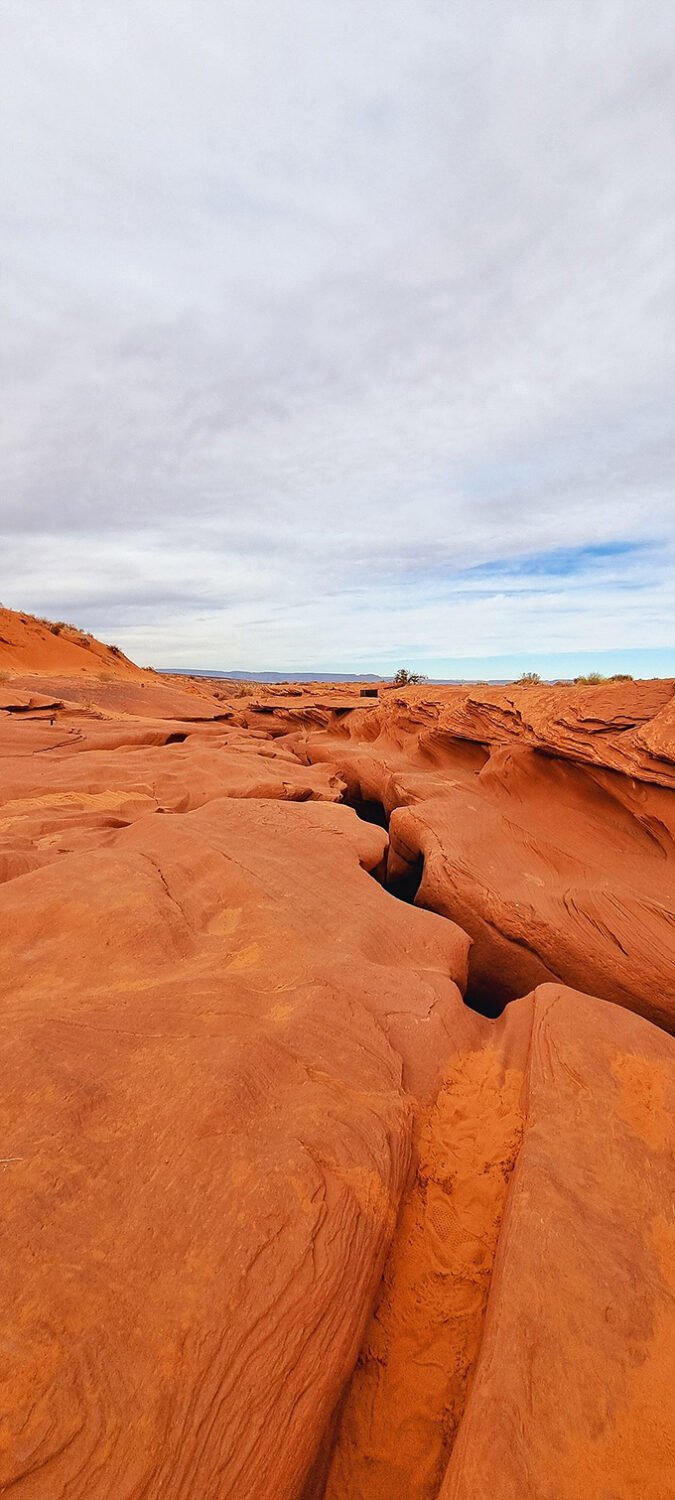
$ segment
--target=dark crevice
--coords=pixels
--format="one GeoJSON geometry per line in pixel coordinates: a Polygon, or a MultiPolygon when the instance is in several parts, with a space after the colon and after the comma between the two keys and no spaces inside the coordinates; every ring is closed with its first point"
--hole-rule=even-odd
{"type": "Polygon", "coordinates": [[[471,956],[469,962],[469,978],[467,988],[464,995],[464,1001],[467,1007],[488,1019],[498,1019],[503,1013],[511,998],[518,998],[500,994],[498,990],[487,984],[478,976],[472,973],[471,956]]]}
{"type": "Polygon", "coordinates": [[[400,865],[395,874],[388,872],[386,881],[386,885],[389,892],[398,899],[410,904],[414,904],[421,885],[424,871],[424,858],[421,853],[410,863],[400,865]]]}
{"type": "MultiPolygon", "coordinates": [[[[404,861],[399,850],[395,859],[391,858],[391,849],[389,845],[383,859],[370,873],[391,895],[407,904],[414,905],[422,884],[424,872],[424,854],[420,851],[404,861]]],[[[464,1001],[469,1008],[488,1019],[496,1019],[501,1016],[508,1003],[518,996],[506,992],[500,977],[486,976],[472,964],[473,945],[470,951],[468,981],[464,1001]]],[[[352,808],[361,820],[389,831],[390,820],[384,805],[379,799],[363,798],[359,786],[352,786],[343,794],[343,803],[352,808]]],[[[420,909],[434,910],[434,908],[420,905],[420,909]]],[[[435,912],[440,916],[446,916],[444,912],[435,912]]]]}
{"type": "Polygon", "coordinates": [[[366,799],[362,797],[358,789],[349,789],[342,799],[344,804],[352,808],[362,820],[388,831],[389,825],[389,817],[382,802],[376,799],[366,799]]]}

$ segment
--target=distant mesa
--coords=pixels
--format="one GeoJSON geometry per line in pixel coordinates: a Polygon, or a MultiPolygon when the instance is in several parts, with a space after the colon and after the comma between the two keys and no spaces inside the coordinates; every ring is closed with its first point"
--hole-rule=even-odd
{"type": "Polygon", "coordinates": [[[164,674],[248,682],[271,684],[290,682],[306,683],[321,682],[333,682],[376,683],[387,679],[385,674],[357,674],[346,672],[325,672],[318,669],[310,672],[285,672],[265,670],[257,672],[178,668],[158,668],[164,674]]]}
{"type": "MultiPolygon", "coordinates": [[[[157,668],[164,675],[176,675],[233,681],[244,681],[271,685],[285,683],[353,683],[373,684],[392,680],[395,674],[386,672],[357,674],[348,672],[326,672],[319,669],[309,672],[284,672],[265,670],[257,672],[179,668],[157,668]]],[[[474,682],[474,678],[429,678],[424,681],[432,685],[461,685],[466,682],[474,682]]],[[[504,685],[511,679],[491,679],[491,685],[504,685]]]]}

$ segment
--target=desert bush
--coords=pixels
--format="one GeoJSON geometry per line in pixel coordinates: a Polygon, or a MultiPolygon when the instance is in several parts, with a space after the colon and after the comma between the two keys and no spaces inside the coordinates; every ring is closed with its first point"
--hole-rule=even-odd
{"type": "Polygon", "coordinates": [[[399,668],[395,674],[393,680],[393,685],[397,687],[403,687],[411,685],[416,685],[428,680],[424,674],[417,673],[404,668],[399,668]]]}
{"type": "Polygon", "coordinates": [[[0,682],[5,682],[9,680],[9,672],[5,670],[0,670],[0,682]]]}
{"type": "Polygon", "coordinates": [[[114,675],[109,672],[102,672],[97,674],[97,680],[103,683],[111,683],[115,681],[114,675]]]}
{"type": "Polygon", "coordinates": [[[48,625],[50,632],[55,635],[59,635],[65,631],[73,632],[76,635],[80,633],[77,627],[69,623],[62,620],[51,622],[45,619],[41,619],[40,622],[48,625]]]}
{"type": "Polygon", "coordinates": [[[594,671],[587,674],[578,676],[574,678],[575,685],[596,685],[602,683],[607,680],[604,675],[596,671],[594,671]]]}
{"type": "Polygon", "coordinates": [[[541,683],[541,676],[535,671],[530,671],[522,674],[520,678],[517,681],[517,685],[537,685],[541,683]]]}
{"type": "Polygon", "coordinates": [[[617,682],[633,681],[634,679],[632,674],[624,673],[615,673],[610,676],[608,680],[610,681],[617,682]]]}

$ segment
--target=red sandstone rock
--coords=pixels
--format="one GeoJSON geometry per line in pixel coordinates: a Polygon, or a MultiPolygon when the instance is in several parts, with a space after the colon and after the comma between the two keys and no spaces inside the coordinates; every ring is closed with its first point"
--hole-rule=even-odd
{"type": "Polygon", "coordinates": [[[435,1106],[418,1117],[419,1175],[406,1200],[354,1378],[342,1408],[325,1490],[326,1500],[534,1500],[577,1500],[609,1494],[620,1500],[665,1500],[675,1471],[675,1423],[668,1395],[675,1372],[675,1228],[672,1213],[675,1082],[675,1041],[640,1018],[568,989],[547,985],[510,1007],[485,1041],[451,1055],[435,1106]]]}
{"type": "Polygon", "coordinates": [[[567,990],[546,986],[514,1007],[531,1033],[523,1100],[527,1120],[511,1182],[496,1257],[481,1348],[463,1419],[438,1500],[571,1500],[606,1495],[622,1500],[664,1500],[672,1491],[675,1472],[675,1425],[670,1394],[675,1376],[675,1225],[672,1212],[675,1103],[675,1041],[644,1021],[567,990]]]}
{"type": "Polygon", "coordinates": [[[380,861],[384,836],[344,808],[224,799],[182,816],[152,814],[108,836],[103,847],[73,854],[0,887],[0,951],[4,983],[3,1240],[4,1418],[0,1483],[23,1497],[185,1496],[298,1496],[358,1350],[408,1170],[413,1101],[434,1097],[449,1036],[469,1038],[483,1023],[464,1008],[450,973],[462,979],[467,942],[442,918],[398,906],[364,870],[380,861]]]}
{"type": "Polygon", "coordinates": [[[472,935],[471,984],[479,999],[504,1003],[542,981],[559,979],[638,1011],[672,1029],[675,1024],[675,802],[666,752],[675,753],[675,730],[668,740],[673,684],[618,684],[573,690],[568,712],[562,709],[561,690],[501,689],[495,696],[511,702],[510,717],[476,692],[456,696],[456,706],[390,699],[368,720],[365,715],[289,741],[315,762],[326,760],[349,784],[353,799],[380,800],[392,814],[390,872],[394,878],[422,856],[425,871],[417,902],[444,912],[472,935]],[[615,727],[622,717],[629,726],[656,705],[657,716],[640,727],[644,744],[659,744],[660,763],[635,750],[635,730],[615,727]],[[621,689],[628,689],[632,708],[621,716],[616,700],[621,689]],[[607,740],[597,726],[609,723],[607,697],[614,708],[607,740]],[[555,697],[555,712],[543,713],[546,690],[555,697]],[[578,704],[585,704],[586,743],[578,704]],[[532,726],[539,704],[537,747],[532,726]],[[624,764],[631,774],[608,768],[624,764]],[[563,725],[556,741],[552,725],[563,725]]]}
{"type": "Polygon", "coordinates": [[[3,1388],[0,1399],[0,1491],[32,1500],[442,1500],[666,1499],[675,1467],[672,1384],[674,1041],[661,1030],[606,999],[673,1024],[673,683],[549,689],[416,689],[367,708],[339,683],[285,692],[126,672],[81,677],[71,653],[51,676],[26,623],[36,653],[0,692],[0,962],[2,969],[3,1388]],[[366,817],[392,812],[387,878],[418,905],[397,901],[383,889],[387,834],[338,803],[345,791],[366,817]],[[493,1023],[462,1005],[469,966],[471,990],[488,1007],[539,984],[493,1023]],[[544,982],[562,976],[600,999],[544,982]]]}
{"type": "Polygon", "coordinates": [[[343,785],[328,767],[304,767],[286,749],[250,741],[221,725],[194,725],[187,733],[183,724],[119,723],[113,728],[109,723],[64,723],[59,722],[31,734],[31,742],[40,746],[30,757],[20,754],[17,725],[0,726],[0,828],[33,842],[35,849],[52,857],[81,843],[83,832],[100,834],[122,827],[149,812],[186,812],[222,796],[301,801],[313,799],[337,801],[343,785]]]}

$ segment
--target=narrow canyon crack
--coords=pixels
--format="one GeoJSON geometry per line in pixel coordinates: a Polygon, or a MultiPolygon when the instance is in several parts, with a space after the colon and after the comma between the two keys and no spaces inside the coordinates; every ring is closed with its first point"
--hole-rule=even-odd
{"type": "MultiPolygon", "coordinates": [[[[433,911],[438,915],[454,921],[423,893],[424,899],[417,900],[423,885],[425,869],[425,855],[419,847],[411,847],[398,837],[395,847],[389,837],[382,864],[373,874],[393,896],[407,904],[433,911]]],[[[466,1005],[488,1019],[497,1019],[511,999],[519,998],[518,994],[505,994],[498,973],[495,977],[494,989],[483,972],[478,976],[472,963],[473,944],[469,956],[469,975],[464,997],[466,1005]]],[[[352,808],[363,821],[382,828],[389,833],[391,817],[382,801],[375,798],[365,798],[353,789],[345,794],[344,804],[352,808]]]]}
{"type": "MultiPolygon", "coordinates": [[[[302,1500],[438,1500],[480,1349],[496,1250],[511,1179],[524,1132],[523,1093],[524,1073],[496,1038],[494,1043],[450,1054],[436,1100],[416,1115],[413,1127],[415,1174],[402,1202],[392,1242],[355,1369],[326,1434],[322,1463],[302,1500]]],[[[423,852],[398,848],[392,860],[390,843],[374,876],[396,899],[414,905],[424,878],[423,852]]],[[[345,799],[363,821],[388,829],[390,820],[382,802],[352,795],[345,799]]],[[[479,1006],[482,1013],[495,1017],[502,1007],[479,1006]]]]}
{"type": "Polygon", "coordinates": [[[516,1067],[506,1067],[500,1050],[490,1046],[452,1058],[436,1102],[417,1119],[415,1130],[418,1165],[414,1184],[404,1200],[384,1275],[354,1373],[343,1403],[334,1450],[323,1497],[329,1500],[437,1500],[465,1406],[471,1375],[479,1354],[497,1242],[524,1125],[521,1103],[523,1073],[516,1067]]]}

